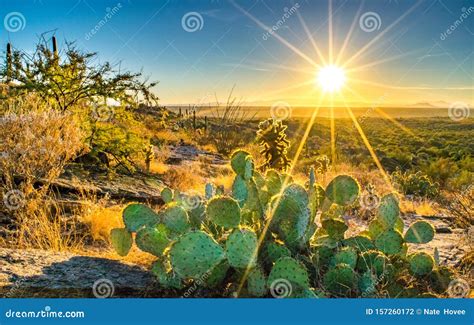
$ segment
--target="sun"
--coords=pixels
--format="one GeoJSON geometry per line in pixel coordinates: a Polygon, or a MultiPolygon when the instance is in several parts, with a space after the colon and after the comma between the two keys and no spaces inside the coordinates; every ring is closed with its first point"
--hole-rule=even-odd
{"type": "Polygon", "coordinates": [[[344,84],[346,79],[344,70],[340,67],[333,65],[329,65],[321,68],[318,72],[317,78],[317,82],[324,92],[328,92],[331,93],[336,92],[340,90],[344,84]]]}

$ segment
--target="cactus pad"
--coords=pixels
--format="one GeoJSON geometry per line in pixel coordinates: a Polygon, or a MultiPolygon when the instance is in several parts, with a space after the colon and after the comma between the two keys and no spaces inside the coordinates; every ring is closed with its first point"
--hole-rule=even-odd
{"type": "Polygon", "coordinates": [[[247,156],[245,160],[245,163],[244,174],[242,175],[245,180],[249,180],[253,177],[254,169],[254,164],[252,159],[251,156],[247,156]]]}
{"type": "Polygon", "coordinates": [[[345,264],[349,265],[353,270],[356,267],[358,255],[355,249],[350,247],[345,247],[335,254],[332,263],[332,265],[345,264]]]}
{"type": "Polygon", "coordinates": [[[375,249],[375,246],[368,236],[358,235],[357,236],[346,238],[343,242],[344,245],[355,248],[357,251],[362,252],[375,249]]]}
{"type": "Polygon", "coordinates": [[[283,257],[288,257],[292,256],[290,251],[286,246],[279,244],[275,242],[269,242],[265,247],[264,253],[265,255],[265,259],[269,262],[273,263],[277,261],[279,259],[283,257]]]}
{"type": "Polygon", "coordinates": [[[384,228],[385,229],[389,229],[393,228],[400,214],[399,203],[397,195],[393,192],[382,197],[377,211],[377,219],[384,228]]]}
{"type": "Polygon", "coordinates": [[[419,244],[423,243],[427,243],[431,241],[434,237],[435,231],[434,227],[429,223],[425,221],[417,221],[411,224],[409,228],[406,232],[404,237],[406,242],[419,244]]]}
{"type": "Polygon", "coordinates": [[[223,260],[225,256],[223,248],[204,232],[200,231],[194,231],[183,235],[171,246],[170,253],[170,260],[174,271],[183,278],[197,278],[210,271],[223,260]]]}
{"type": "Polygon", "coordinates": [[[283,257],[276,261],[271,271],[267,282],[269,287],[272,287],[272,283],[279,281],[283,279],[289,281],[292,285],[299,286],[304,288],[309,287],[309,279],[307,271],[303,264],[294,259],[290,257],[283,257]]]}
{"type": "Polygon", "coordinates": [[[257,238],[256,233],[249,229],[235,229],[229,236],[226,242],[226,253],[229,263],[232,267],[239,268],[250,268],[255,266],[256,262],[257,238]]]}
{"type": "Polygon", "coordinates": [[[145,205],[141,204],[129,204],[124,210],[122,215],[124,223],[127,229],[131,232],[136,232],[142,227],[146,225],[153,225],[159,222],[161,217],[151,209],[145,205]]]}
{"type": "Polygon", "coordinates": [[[346,264],[340,264],[335,267],[331,269],[325,274],[323,278],[323,282],[325,289],[335,295],[348,295],[352,290],[356,281],[356,275],[352,268],[346,264]]]}
{"type": "Polygon", "coordinates": [[[243,177],[239,175],[236,175],[232,187],[232,197],[238,201],[241,208],[247,199],[248,195],[248,191],[246,183],[243,177]]]}
{"type": "Polygon", "coordinates": [[[363,273],[359,280],[358,284],[359,290],[363,298],[364,297],[370,296],[372,295],[376,292],[377,278],[372,272],[368,271],[364,272],[366,273],[363,273]]]}
{"type": "Polygon", "coordinates": [[[334,251],[333,248],[323,245],[317,245],[312,248],[313,255],[312,257],[312,261],[316,269],[324,268],[328,266],[333,256],[334,251]]]}
{"type": "Polygon", "coordinates": [[[241,213],[240,208],[237,201],[229,197],[215,197],[209,201],[206,210],[207,215],[213,223],[219,226],[226,228],[235,228],[239,225],[241,217],[241,213]]]}
{"type": "Polygon", "coordinates": [[[322,226],[326,231],[331,238],[338,240],[344,239],[344,234],[348,227],[345,223],[343,219],[338,218],[336,219],[329,219],[322,221],[322,226]]]}
{"type": "Polygon", "coordinates": [[[209,288],[213,288],[217,286],[222,283],[222,282],[225,278],[229,267],[227,260],[223,260],[210,271],[206,273],[203,277],[204,279],[205,277],[205,286],[209,288]]]}
{"type": "Polygon", "coordinates": [[[182,282],[180,278],[175,274],[166,270],[166,268],[161,260],[156,260],[153,264],[151,268],[151,272],[157,277],[157,279],[161,286],[162,286],[166,289],[174,288],[175,289],[181,289],[182,287],[182,282]]]}
{"type": "Polygon", "coordinates": [[[169,203],[173,201],[173,193],[171,189],[167,187],[165,187],[161,192],[161,196],[163,200],[165,203],[169,203]]]}
{"type": "Polygon", "coordinates": [[[266,183],[267,189],[271,196],[273,196],[279,193],[281,189],[282,185],[282,181],[280,176],[278,172],[272,169],[268,169],[266,173],[266,183]]]}
{"type": "Polygon", "coordinates": [[[121,256],[126,256],[128,253],[132,245],[133,240],[132,237],[131,233],[125,228],[115,228],[111,230],[110,235],[110,239],[113,246],[116,252],[121,256]]]}
{"type": "Polygon", "coordinates": [[[152,254],[156,256],[161,256],[163,252],[170,243],[171,241],[169,238],[169,232],[166,226],[162,224],[152,227],[148,226],[141,229],[137,232],[135,240],[136,244],[141,250],[152,254]]]}
{"type": "Polygon", "coordinates": [[[180,206],[175,205],[167,208],[161,213],[162,221],[170,231],[175,233],[180,234],[184,233],[189,230],[190,226],[188,213],[180,206]]]}
{"type": "Polygon", "coordinates": [[[357,181],[352,177],[348,175],[338,175],[330,182],[326,189],[326,197],[330,199],[333,202],[339,205],[349,205],[353,203],[357,198],[360,191],[360,187],[357,181]]]}
{"type": "Polygon", "coordinates": [[[408,260],[410,265],[410,269],[413,274],[420,276],[425,275],[431,272],[434,266],[434,261],[432,257],[428,254],[423,252],[419,252],[413,254],[408,257],[408,260]]]}
{"type": "Polygon", "coordinates": [[[389,229],[380,234],[375,240],[375,244],[377,248],[386,254],[396,254],[400,252],[402,248],[404,242],[401,233],[393,229],[389,229]]]}
{"type": "Polygon", "coordinates": [[[267,292],[267,285],[266,281],[267,281],[266,277],[261,268],[257,267],[257,268],[252,269],[249,273],[247,280],[247,288],[249,292],[252,296],[259,297],[260,297],[264,296],[267,292]]]}
{"type": "Polygon", "coordinates": [[[231,156],[231,166],[234,172],[239,175],[243,177],[244,177],[246,168],[246,158],[251,155],[247,152],[243,150],[236,150],[231,156]]]}

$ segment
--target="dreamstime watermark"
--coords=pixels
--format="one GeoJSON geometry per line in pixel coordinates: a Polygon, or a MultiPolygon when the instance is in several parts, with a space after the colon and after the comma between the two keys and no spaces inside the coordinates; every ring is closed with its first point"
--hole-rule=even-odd
{"type": "Polygon", "coordinates": [[[5,317],[8,318],[67,318],[85,318],[85,311],[53,311],[50,306],[45,306],[44,309],[35,311],[31,310],[21,310],[16,311],[11,309],[5,312],[5,317]]]}
{"type": "MultiPolygon", "coordinates": [[[[373,104],[371,107],[370,107],[359,117],[357,119],[360,125],[368,118],[370,114],[385,102],[389,94],[385,93],[383,95],[378,98],[377,99],[373,104]]],[[[353,128],[356,128],[356,126],[357,125],[353,124],[353,128]]]]}
{"type": "Polygon", "coordinates": [[[365,32],[370,33],[380,29],[382,24],[381,18],[379,14],[375,12],[365,12],[364,14],[360,16],[359,21],[359,25],[361,29],[365,32]]]}
{"type": "Polygon", "coordinates": [[[87,33],[86,33],[84,37],[86,41],[89,41],[96,33],[100,31],[100,29],[112,19],[118,12],[122,7],[122,3],[118,3],[113,7],[112,8],[108,7],[106,9],[106,13],[100,21],[87,33]]]}
{"type": "Polygon", "coordinates": [[[474,11],[474,7],[472,5],[468,8],[463,7],[461,11],[462,11],[462,13],[459,17],[459,18],[454,21],[444,32],[440,34],[440,40],[445,41],[448,37],[448,36],[454,32],[474,11]]]}
{"type": "Polygon", "coordinates": [[[380,202],[380,199],[376,194],[366,191],[364,192],[363,192],[359,199],[360,206],[364,209],[367,210],[371,210],[375,209],[379,206],[380,202]]]}
{"type": "Polygon", "coordinates": [[[466,281],[462,279],[454,279],[449,283],[447,291],[449,297],[454,298],[467,298],[470,292],[470,287],[467,281],[466,281]]]}
{"type": "Polygon", "coordinates": [[[277,120],[282,121],[290,118],[292,113],[292,108],[287,102],[279,101],[273,104],[270,109],[270,116],[275,120],[277,120]]]}
{"type": "Polygon", "coordinates": [[[291,295],[292,293],[292,286],[290,282],[288,280],[284,279],[276,279],[271,283],[270,287],[270,291],[271,295],[275,298],[285,298],[291,295]]]}
{"type": "Polygon", "coordinates": [[[194,293],[197,289],[205,284],[207,280],[210,276],[212,272],[211,270],[206,271],[206,272],[193,282],[192,286],[188,288],[182,296],[183,298],[187,298],[194,294],[194,293]]]}
{"type": "Polygon", "coordinates": [[[101,278],[101,279],[95,281],[92,288],[93,293],[96,298],[107,298],[112,297],[115,291],[114,283],[110,280],[105,278],[101,278]]]}
{"type": "Polygon", "coordinates": [[[470,114],[470,108],[468,104],[467,103],[458,101],[451,104],[448,110],[448,115],[450,119],[456,122],[458,122],[464,119],[469,118],[470,114]]]}
{"type": "Polygon", "coordinates": [[[202,206],[204,206],[204,202],[200,195],[196,193],[191,193],[183,195],[182,199],[182,203],[183,207],[187,210],[193,210],[197,209],[202,206]]]}
{"type": "Polygon", "coordinates": [[[295,3],[291,8],[285,7],[284,9],[284,13],[278,21],[262,35],[262,39],[266,41],[267,40],[278,30],[285,24],[290,17],[296,13],[296,12],[300,7],[299,3],[295,3]]]}
{"type": "Polygon", "coordinates": [[[181,22],[182,28],[187,32],[194,32],[202,30],[204,26],[204,20],[201,14],[197,12],[188,12],[182,17],[181,22]]]}
{"type": "Polygon", "coordinates": [[[91,113],[92,118],[98,121],[106,122],[112,120],[115,114],[115,108],[105,104],[103,105],[93,105],[91,113]]]}
{"type": "Polygon", "coordinates": [[[25,204],[25,196],[23,192],[15,189],[16,190],[11,190],[5,193],[3,197],[3,201],[5,206],[10,210],[16,210],[24,206],[25,204]]]}
{"type": "Polygon", "coordinates": [[[4,25],[5,29],[9,32],[16,32],[24,30],[26,26],[26,19],[24,15],[22,13],[18,12],[9,12],[4,18],[4,25]]]}

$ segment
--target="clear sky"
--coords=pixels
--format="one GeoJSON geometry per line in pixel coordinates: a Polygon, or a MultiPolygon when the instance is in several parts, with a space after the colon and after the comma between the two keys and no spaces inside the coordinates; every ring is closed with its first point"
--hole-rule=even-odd
{"type": "Polygon", "coordinates": [[[3,22],[0,37],[2,48],[9,41],[17,48],[30,52],[41,33],[53,30],[62,47],[65,40],[76,41],[79,48],[98,52],[101,61],[121,62],[121,67],[132,71],[141,70],[151,79],[161,81],[155,89],[163,104],[201,103],[212,101],[215,93],[223,101],[235,84],[234,96],[242,97],[248,104],[269,105],[276,101],[284,101],[294,105],[317,105],[321,90],[315,81],[318,69],[331,62],[346,66],[346,87],[333,97],[335,102],[345,101],[354,104],[402,105],[420,103],[443,106],[460,101],[473,105],[474,99],[474,1],[470,0],[369,0],[365,1],[347,0],[296,0],[292,1],[272,0],[235,0],[235,2],[222,0],[86,0],[0,0],[0,5],[3,22]],[[270,33],[264,29],[273,27],[275,31],[270,33]]]}

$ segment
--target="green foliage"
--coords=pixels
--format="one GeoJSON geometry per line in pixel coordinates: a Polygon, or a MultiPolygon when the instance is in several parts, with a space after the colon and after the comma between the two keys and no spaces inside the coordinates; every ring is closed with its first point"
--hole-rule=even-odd
{"type": "Polygon", "coordinates": [[[434,198],[438,195],[439,191],[438,184],[432,182],[431,180],[427,175],[420,171],[413,173],[406,171],[404,172],[399,169],[397,169],[391,176],[395,184],[399,187],[400,191],[406,195],[412,195],[417,197],[421,197],[434,198]]]}
{"type": "Polygon", "coordinates": [[[325,189],[317,182],[306,188],[274,170],[268,170],[265,177],[253,170],[250,154],[238,151],[232,156],[233,168],[236,172],[231,198],[223,192],[218,196],[208,194],[199,200],[201,209],[186,207],[187,195],[168,190],[167,203],[158,214],[141,204],[130,205],[124,212],[125,230],[114,230],[111,234],[114,247],[123,255],[131,248],[131,232],[136,232],[136,243],[139,248],[158,257],[158,261],[153,265],[152,270],[164,288],[180,288],[192,282],[220,293],[227,292],[226,288],[240,288],[245,296],[263,297],[271,293],[275,296],[284,285],[289,297],[321,297],[326,296],[361,297],[381,295],[419,297],[433,294],[431,289],[442,295],[447,288],[446,281],[453,276],[448,271],[435,265],[432,257],[425,253],[407,255],[408,243],[425,243],[432,239],[434,232],[431,225],[423,221],[415,222],[402,237],[403,226],[397,197],[393,193],[383,196],[375,218],[362,233],[347,237],[348,226],[342,217],[359,197],[359,184],[349,175],[337,175],[325,189]],[[423,282],[416,283],[418,277],[423,277],[423,282]],[[191,219],[191,212],[198,214],[191,219]],[[416,277],[407,277],[410,273],[416,277]]]}
{"type": "Polygon", "coordinates": [[[285,133],[287,126],[283,125],[282,121],[278,120],[269,119],[259,124],[259,128],[257,132],[257,141],[261,147],[261,152],[265,158],[266,161],[262,167],[264,169],[272,168],[278,170],[286,171],[290,165],[290,161],[287,155],[288,148],[290,144],[286,137],[285,133]]]}
{"type": "Polygon", "coordinates": [[[111,242],[116,252],[121,256],[126,256],[132,246],[133,241],[131,233],[126,229],[122,228],[116,228],[111,230],[111,232],[110,236],[111,242]]]}

